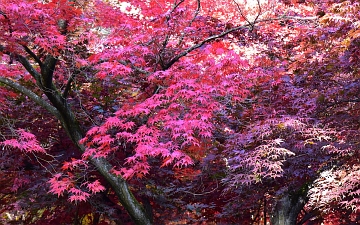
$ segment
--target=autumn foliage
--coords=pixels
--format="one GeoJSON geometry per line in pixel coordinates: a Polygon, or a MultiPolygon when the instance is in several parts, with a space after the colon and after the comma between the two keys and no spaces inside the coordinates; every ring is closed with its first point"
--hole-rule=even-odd
{"type": "Polygon", "coordinates": [[[360,2],[353,0],[255,0],[251,1],[221,0],[128,1],[0,0],[0,145],[2,149],[0,156],[0,223],[47,224],[261,224],[356,224],[360,219],[359,107],[360,69],[360,2]]]}

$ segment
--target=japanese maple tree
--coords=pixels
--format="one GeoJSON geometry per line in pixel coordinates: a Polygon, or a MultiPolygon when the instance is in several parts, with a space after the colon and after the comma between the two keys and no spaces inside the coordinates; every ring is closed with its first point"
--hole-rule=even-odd
{"type": "Polygon", "coordinates": [[[1,212],[15,211],[22,214],[21,220],[36,224],[59,223],[95,224],[120,223],[151,224],[216,222],[228,224],[249,224],[269,221],[273,224],[302,224],[310,221],[348,223],[358,220],[359,164],[357,159],[359,147],[359,67],[359,4],[355,1],[288,1],[274,0],[234,1],[224,0],[126,1],[36,0],[0,1],[0,101],[3,106],[0,110],[2,145],[1,166],[4,205],[1,212]],[[124,209],[133,221],[124,220],[124,209]]]}

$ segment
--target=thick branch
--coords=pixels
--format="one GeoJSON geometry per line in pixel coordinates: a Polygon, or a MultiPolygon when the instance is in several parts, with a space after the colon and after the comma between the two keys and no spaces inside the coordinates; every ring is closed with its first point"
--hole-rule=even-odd
{"type": "Polygon", "coordinates": [[[64,99],[68,97],[67,96],[71,89],[71,85],[74,80],[75,74],[72,74],[69,78],[66,85],[64,90],[62,96],[64,99]]]}
{"type": "Polygon", "coordinates": [[[316,20],[319,18],[317,17],[302,17],[286,16],[282,16],[280,17],[272,18],[255,21],[251,23],[249,23],[245,25],[234,27],[223,32],[215,35],[209,36],[211,37],[206,38],[202,41],[201,42],[190,47],[177,55],[164,66],[163,70],[165,70],[169,68],[181,58],[187,55],[191,52],[201,47],[205,44],[215,40],[223,37],[230,33],[243,29],[247,29],[249,28],[251,29],[254,25],[259,23],[272,21],[283,20],[316,20]]]}
{"type": "Polygon", "coordinates": [[[176,10],[176,8],[177,8],[186,0],[180,0],[179,2],[176,0],[174,3],[172,10],[171,9],[170,14],[176,10]]]}
{"type": "Polygon", "coordinates": [[[4,52],[3,53],[8,55],[11,57],[13,57],[24,66],[25,69],[29,72],[31,76],[35,78],[36,81],[39,85],[40,79],[40,73],[37,71],[36,70],[26,58],[22,56],[11,52],[7,50],[6,49],[4,46],[0,45],[0,52],[4,52]]]}
{"type": "Polygon", "coordinates": [[[170,62],[168,62],[164,68],[164,70],[168,69],[169,68],[181,58],[187,55],[191,52],[199,48],[205,44],[225,36],[230,33],[241,29],[247,28],[251,25],[245,25],[241,26],[235,27],[234,28],[227,30],[219,34],[211,36],[205,39],[199,43],[192,46],[175,56],[170,62]]]}
{"type": "Polygon", "coordinates": [[[39,84],[40,81],[40,74],[31,64],[26,58],[20,55],[16,55],[16,60],[21,63],[24,67],[35,79],[39,84]]]}
{"type": "Polygon", "coordinates": [[[30,51],[32,50],[25,45],[22,45],[25,51],[38,63],[40,67],[44,65],[42,63],[41,61],[36,55],[33,51],[30,51]]]}
{"type": "Polygon", "coordinates": [[[150,225],[151,221],[150,220],[151,216],[146,213],[144,208],[136,199],[131,192],[127,183],[124,179],[111,173],[110,171],[112,168],[111,164],[107,160],[103,158],[93,158],[89,160],[96,166],[98,170],[105,178],[111,185],[116,193],[121,203],[124,207],[129,213],[132,218],[137,225],[150,225]]]}
{"type": "Polygon", "coordinates": [[[60,119],[61,118],[59,113],[57,109],[48,103],[43,99],[37,95],[33,92],[21,85],[7,78],[1,77],[0,78],[0,82],[16,90],[25,95],[31,99],[36,103],[41,106],[56,117],[58,119],[60,119]]]}
{"type": "MultiPolygon", "coordinates": [[[[85,152],[85,147],[79,141],[85,136],[79,124],[79,123],[67,102],[52,82],[52,77],[57,60],[51,56],[47,56],[41,71],[42,80],[46,89],[44,92],[55,108],[59,111],[60,117],[60,121],[68,135],[81,152],[85,152]]],[[[90,162],[94,165],[101,174],[111,185],[118,197],[121,204],[125,207],[136,224],[141,225],[149,225],[151,224],[150,220],[143,207],[132,194],[125,180],[121,177],[115,175],[110,172],[112,166],[106,159],[100,158],[90,158],[90,162]]]]}
{"type": "Polygon", "coordinates": [[[41,82],[44,88],[51,89],[52,89],[52,79],[54,71],[57,61],[57,59],[51,55],[47,55],[42,67],[41,68],[41,82]]]}

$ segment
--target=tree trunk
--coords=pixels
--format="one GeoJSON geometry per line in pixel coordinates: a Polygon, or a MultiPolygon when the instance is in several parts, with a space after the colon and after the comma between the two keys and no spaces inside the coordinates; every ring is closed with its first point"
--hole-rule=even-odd
{"type": "Polygon", "coordinates": [[[276,203],[276,206],[272,216],[271,217],[271,224],[274,225],[296,225],[298,215],[306,204],[307,198],[306,200],[307,191],[300,189],[300,190],[294,193],[288,193],[284,194],[280,200],[276,203]]]}
{"type": "MultiPolygon", "coordinates": [[[[37,84],[50,101],[51,105],[30,90],[9,79],[1,77],[0,82],[17,90],[27,96],[35,102],[54,115],[61,123],[69,137],[81,152],[85,152],[85,148],[80,142],[84,135],[79,123],[63,95],[58,90],[53,83],[53,74],[57,60],[57,59],[49,54],[41,65],[41,73],[38,73],[24,56],[17,55],[16,58],[35,79],[37,84]]],[[[99,172],[111,186],[123,207],[125,208],[133,220],[138,225],[151,225],[151,216],[147,213],[142,205],[132,194],[126,181],[121,177],[110,172],[112,165],[104,158],[90,158],[90,162],[96,167],[99,172]]]]}
{"type": "MultiPolygon", "coordinates": [[[[120,202],[127,211],[136,224],[141,225],[150,225],[151,221],[150,216],[146,213],[144,208],[136,199],[133,195],[128,186],[127,182],[121,177],[117,176],[110,172],[113,166],[104,158],[90,158],[90,162],[92,163],[111,186],[117,195],[120,202]]],[[[80,140],[84,137],[81,129],[78,122],[67,103],[63,98],[59,92],[55,89],[53,84],[48,86],[45,92],[46,95],[53,105],[59,112],[61,116],[60,122],[64,127],[67,133],[71,139],[81,152],[85,152],[85,148],[81,143],[80,145],[80,140]]]]}

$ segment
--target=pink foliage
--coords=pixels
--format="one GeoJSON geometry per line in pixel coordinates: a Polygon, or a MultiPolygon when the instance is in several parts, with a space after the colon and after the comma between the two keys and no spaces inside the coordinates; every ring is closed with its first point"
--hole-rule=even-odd
{"type": "Polygon", "coordinates": [[[32,134],[22,129],[18,129],[16,133],[18,135],[17,139],[12,139],[6,140],[0,143],[6,147],[10,147],[16,149],[18,149],[27,153],[36,152],[41,153],[45,153],[46,151],[45,150],[36,139],[36,137],[32,134]]]}
{"type": "MultiPolygon", "coordinates": [[[[32,156],[33,161],[53,164],[56,171],[49,180],[50,192],[60,197],[66,195],[70,202],[82,203],[108,188],[105,184],[106,177],[95,171],[89,160],[108,160],[111,174],[126,179],[139,193],[139,197],[147,196],[155,210],[167,204],[158,201],[160,194],[171,196],[172,192],[185,197],[173,201],[200,221],[208,217],[225,219],[235,205],[253,216],[256,210],[276,205],[276,201],[287,191],[295,187],[309,185],[309,209],[317,210],[330,218],[333,211],[343,207],[358,213],[360,208],[359,157],[359,36],[358,31],[360,4],[354,0],[304,1],[289,0],[239,1],[212,0],[164,1],[83,1],[53,0],[45,1],[23,0],[0,0],[0,103],[4,105],[0,112],[15,121],[17,129],[1,118],[2,147],[32,156]],[[74,123],[65,125],[58,123],[73,116],[83,130],[70,137],[74,145],[64,143],[60,130],[71,136],[69,127],[78,125],[74,123]],[[212,192],[218,208],[195,201],[212,192]],[[22,119],[12,115],[10,107],[34,111],[22,119]],[[49,55],[56,60],[51,76],[43,75],[49,55]],[[58,152],[75,146],[82,151],[77,154],[65,154],[58,152]],[[34,135],[45,133],[48,127],[56,128],[43,137],[34,135]],[[41,154],[52,159],[43,160],[36,157],[41,154]],[[43,85],[48,82],[54,90],[50,91],[43,85]],[[249,203],[242,199],[257,196],[249,203]],[[49,148],[56,156],[47,156],[49,148]],[[20,94],[4,87],[15,88],[20,94]],[[266,206],[266,200],[274,201],[266,206]],[[197,217],[197,213],[209,214],[197,217]],[[221,195],[225,189],[228,196],[221,195]],[[200,189],[205,193],[197,194],[200,189]]],[[[11,191],[17,191],[30,184],[31,180],[15,175],[11,191]]],[[[4,161],[2,167],[16,169],[26,174],[30,168],[10,166],[4,161]]]]}

